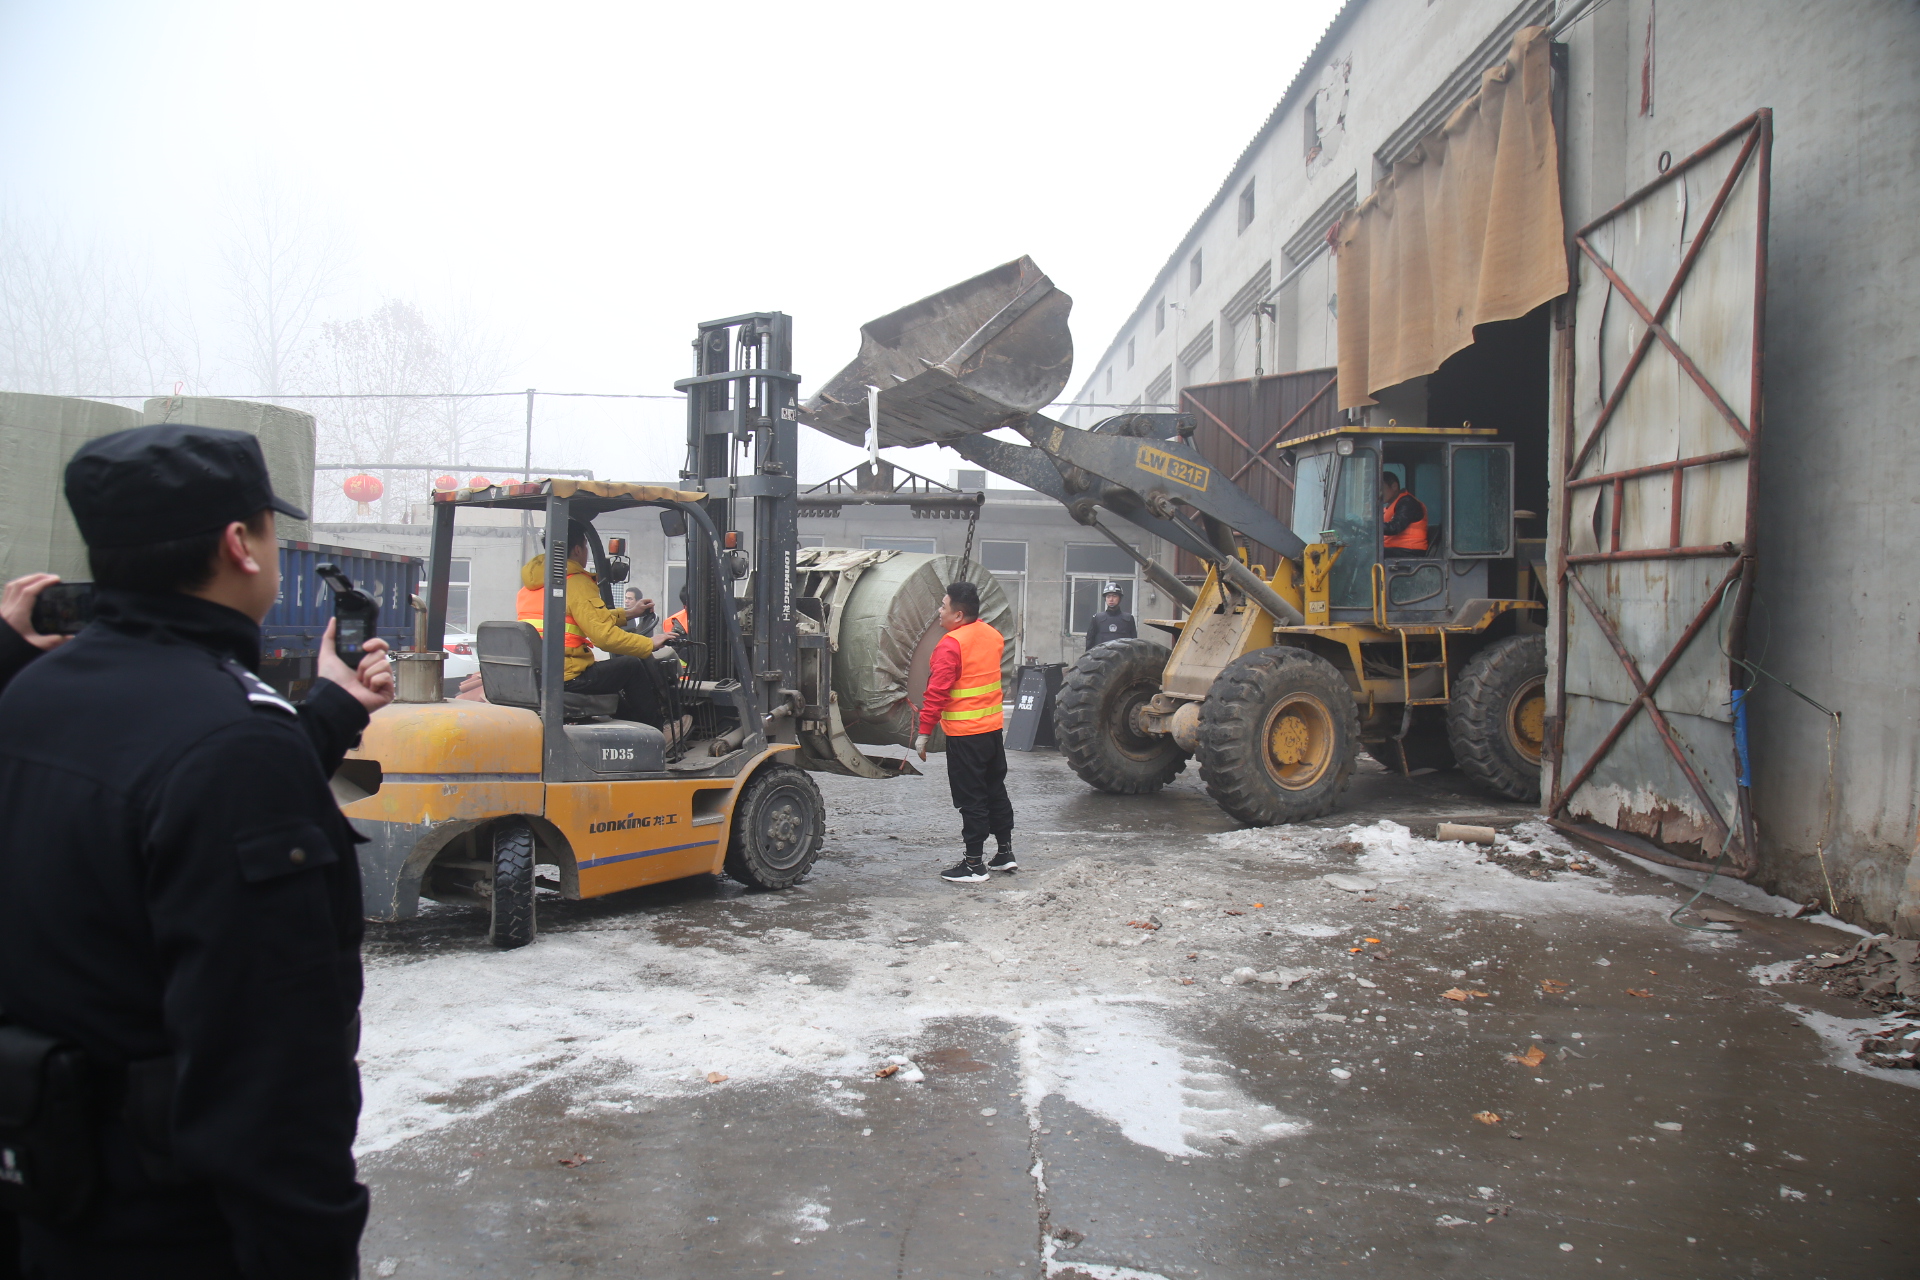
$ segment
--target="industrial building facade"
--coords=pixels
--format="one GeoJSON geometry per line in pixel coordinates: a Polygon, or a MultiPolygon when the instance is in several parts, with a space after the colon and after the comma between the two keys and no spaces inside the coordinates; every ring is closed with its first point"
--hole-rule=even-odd
{"type": "Polygon", "coordinates": [[[1904,588],[1883,582],[1880,548],[1908,546],[1920,530],[1909,461],[1897,442],[1920,351],[1901,314],[1920,244],[1912,121],[1920,96],[1920,29],[1912,4],[1888,0],[1813,10],[1772,0],[1351,0],[1120,329],[1092,362],[1063,420],[1082,427],[1132,407],[1193,413],[1208,457],[1289,503],[1292,477],[1275,443],[1331,421],[1491,427],[1515,444],[1520,537],[1545,539],[1551,674],[1547,810],[1671,862],[1721,865],[1781,895],[1820,902],[1862,926],[1920,934],[1920,742],[1916,742],[1915,607],[1904,588]]]}

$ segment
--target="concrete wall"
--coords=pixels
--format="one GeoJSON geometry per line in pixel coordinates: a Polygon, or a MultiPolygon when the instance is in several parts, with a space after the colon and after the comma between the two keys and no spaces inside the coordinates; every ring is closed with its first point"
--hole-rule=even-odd
{"type": "MultiPolygon", "coordinates": [[[[1920,134],[1912,127],[1920,101],[1920,7],[1911,0],[1875,0],[1815,9],[1781,0],[1668,0],[1607,0],[1569,26],[1565,193],[1570,228],[1601,212],[1656,175],[1659,154],[1686,155],[1760,106],[1775,111],[1758,583],[1751,653],[1770,672],[1843,713],[1829,769],[1827,718],[1768,680],[1753,697],[1753,745],[1762,884],[1789,897],[1835,897],[1841,915],[1865,925],[1919,935],[1920,693],[1913,671],[1920,610],[1903,581],[1887,582],[1885,549],[1913,547],[1920,532],[1920,496],[1905,439],[1920,368],[1910,311],[1920,254],[1920,134]],[[1652,20],[1652,103],[1643,115],[1640,91],[1652,20]]],[[[1089,362],[1069,420],[1084,426],[1138,400],[1169,369],[1173,386],[1251,372],[1224,319],[1235,294],[1266,267],[1276,281],[1286,270],[1284,246],[1340,200],[1343,182],[1363,200],[1382,171],[1375,153],[1445,103],[1451,84],[1497,57],[1497,34],[1544,7],[1458,0],[1358,0],[1345,8],[1263,129],[1101,355],[1089,362]],[[1319,110],[1344,101],[1345,127],[1322,128],[1322,155],[1303,157],[1308,100],[1319,110]],[[1175,354],[1212,325],[1211,354],[1176,370],[1175,354]],[[1258,213],[1244,232],[1237,227],[1237,197],[1252,180],[1258,213]],[[1204,283],[1188,287],[1193,252],[1204,254],[1204,283]],[[1168,303],[1166,331],[1152,332],[1159,301],[1168,303]]],[[[1269,370],[1333,363],[1332,276],[1324,255],[1279,299],[1269,370]]]]}

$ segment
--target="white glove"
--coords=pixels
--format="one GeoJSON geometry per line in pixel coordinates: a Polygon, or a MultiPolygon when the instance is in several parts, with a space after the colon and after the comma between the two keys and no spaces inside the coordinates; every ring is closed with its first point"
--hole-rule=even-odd
{"type": "Polygon", "coordinates": [[[919,757],[922,761],[926,760],[928,747],[931,736],[923,733],[916,736],[914,745],[919,757]]]}

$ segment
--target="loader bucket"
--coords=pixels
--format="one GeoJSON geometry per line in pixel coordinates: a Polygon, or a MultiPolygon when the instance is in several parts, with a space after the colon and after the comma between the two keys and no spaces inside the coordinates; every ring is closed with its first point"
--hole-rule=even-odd
{"type": "Polygon", "coordinates": [[[907,447],[953,440],[1013,424],[1056,400],[1071,374],[1070,297],[1057,289],[1030,258],[1022,257],[863,325],[860,354],[802,407],[801,420],[835,438],[856,445],[865,444],[869,423],[868,386],[880,387],[879,444],[888,447],[907,447]]]}

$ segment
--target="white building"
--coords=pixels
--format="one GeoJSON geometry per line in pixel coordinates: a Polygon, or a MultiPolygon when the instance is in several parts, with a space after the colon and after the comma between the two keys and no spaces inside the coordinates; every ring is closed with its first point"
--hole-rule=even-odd
{"type": "Polygon", "coordinates": [[[1704,860],[1731,841],[1754,846],[1733,858],[1755,882],[1875,927],[1920,935],[1920,705],[1912,592],[1887,582],[1883,549],[1915,546],[1920,527],[1908,426],[1920,359],[1909,314],[1920,256],[1920,180],[1911,126],[1920,108],[1920,23],[1905,0],[1814,6],[1773,0],[1350,0],[1118,330],[1092,360],[1064,420],[1082,427],[1129,407],[1195,410],[1188,387],[1340,366],[1340,405],[1368,423],[1494,425],[1518,446],[1517,505],[1545,513],[1552,587],[1548,808],[1644,836],[1672,855],[1704,860]],[[1552,138],[1566,266],[1562,296],[1476,329],[1462,351],[1441,342],[1392,386],[1347,384],[1381,368],[1382,303],[1396,303],[1376,253],[1370,286],[1343,300],[1328,232],[1413,214],[1382,213],[1416,182],[1444,185],[1442,128],[1532,25],[1549,27],[1552,138]],[[1752,686],[1752,784],[1733,793],[1729,690],[1752,686]],[[1753,637],[1748,659],[1766,672],[1732,670],[1715,645],[1732,627],[1753,637]],[[1673,669],[1657,698],[1666,728],[1647,714],[1633,682],[1673,669]],[[1342,312],[1369,339],[1366,350],[1341,351],[1342,312]],[[1638,672],[1597,641],[1622,635],[1638,672]],[[1840,715],[1833,720],[1787,691],[1782,681],[1840,715]]]}

